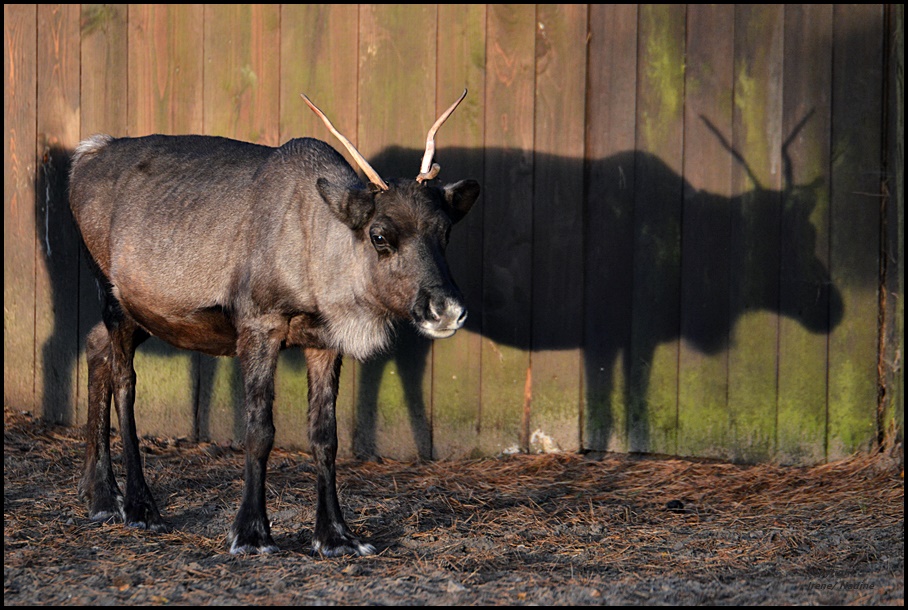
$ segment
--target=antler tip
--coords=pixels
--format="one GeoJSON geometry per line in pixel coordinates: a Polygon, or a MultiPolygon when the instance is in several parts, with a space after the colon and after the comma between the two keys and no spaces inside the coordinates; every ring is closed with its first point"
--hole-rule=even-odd
{"type": "Polygon", "coordinates": [[[336,129],[326,115],[316,106],[310,101],[306,95],[301,93],[301,96],[313,112],[320,117],[325,125],[329,130],[345,147],[358,165],[366,175],[372,184],[385,191],[389,190],[389,186],[359,152],[348,139],[336,129]]]}
{"type": "MultiPolygon", "coordinates": [[[[467,94],[466,86],[462,94],[436,121],[430,129],[427,136],[426,149],[421,163],[420,172],[417,177],[417,181],[421,182],[424,180],[433,178],[438,174],[438,170],[434,169],[432,162],[435,150],[435,135],[438,129],[447,119],[451,114],[463,100],[467,94]]],[[[434,167],[438,167],[436,163],[434,167]]]]}

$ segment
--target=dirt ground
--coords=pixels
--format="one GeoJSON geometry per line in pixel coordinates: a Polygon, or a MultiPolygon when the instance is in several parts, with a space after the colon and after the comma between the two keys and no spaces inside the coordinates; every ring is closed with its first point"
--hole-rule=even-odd
{"type": "Polygon", "coordinates": [[[241,499],[243,454],[236,448],[163,438],[144,438],[147,477],[172,532],[158,535],[117,524],[89,522],[75,491],[84,449],[81,429],[45,425],[29,416],[4,409],[4,605],[232,605],[236,604],[379,605],[452,605],[755,604],[904,605],[904,478],[897,451],[810,468],[746,465],[620,455],[523,455],[455,462],[340,462],[338,469],[340,496],[350,525],[379,549],[375,556],[326,559],[309,554],[316,487],[309,459],[305,453],[275,450],[270,461],[267,501],[280,554],[236,557],[226,551],[226,533],[241,499]]]}

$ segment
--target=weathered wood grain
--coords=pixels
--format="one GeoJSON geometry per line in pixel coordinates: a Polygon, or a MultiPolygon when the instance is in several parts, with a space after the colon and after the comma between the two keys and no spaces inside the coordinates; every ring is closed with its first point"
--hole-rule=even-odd
{"type": "MultiPolygon", "coordinates": [[[[450,340],[428,343],[403,326],[397,350],[367,363],[345,363],[338,406],[341,455],[444,458],[527,450],[537,428],[565,450],[640,451],[805,464],[834,459],[872,446],[900,409],[881,389],[877,367],[890,368],[903,347],[891,313],[900,270],[886,274],[888,302],[880,304],[882,272],[903,259],[896,211],[882,217],[886,163],[895,166],[893,112],[887,109],[897,70],[888,51],[903,13],[883,5],[6,5],[5,14],[5,401],[55,420],[79,423],[85,412],[84,336],[99,317],[97,288],[83,260],[66,201],[67,158],[78,141],[91,134],[204,133],[275,145],[302,135],[337,143],[298,96],[309,94],[384,176],[415,176],[429,124],[467,86],[470,95],[439,134],[437,154],[443,182],[475,177],[484,189],[476,210],[454,229],[448,256],[471,312],[467,327],[450,340]]],[[[187,354],[150,339],[137,353],[139,430],[222,440],[243,437],[242,380],[234,361],[187,354]]],[[[276,407],[279,444],[307,448],[305,363],[301,353],[281,354],[276,407]]]]}

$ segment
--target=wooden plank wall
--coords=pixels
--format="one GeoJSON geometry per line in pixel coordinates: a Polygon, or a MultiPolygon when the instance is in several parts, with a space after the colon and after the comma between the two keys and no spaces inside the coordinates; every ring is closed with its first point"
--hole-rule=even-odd
{"type": "MultiPolygon", "coordinates": [[[[901,303],[901,233],[883,222],[904,212],[885,212],[883,184],[903,137],[895,117],[902,99],[891,94],[899,81],[891,65],[903,12],[888,5],[4,5],[4,404],[58,421],[81,423],[85,416],[84,336],[98,320],[97,292],[66,209],[67,158],[80,139],[98,131],[118,135],[204,133],[274,145],[309,134],[335,144],[298,96],[307,92],[384,176],[416,173],[426,129],[443,109],[467,87],[468,97],[438,135],[442,180],[476,177],[484,185],[478,208],[455,229],[448,258],[471,309],[468,326],[451,339],[430,344],[403,326],[396,350],[366,363],[346,362],[338,411],[341,454],[398,459],[478,457],[516,451],[631,451],[800,464],[836,459],[871,447],[894,419],[904,421],[901,387],[883,390],[897,376],[902,323],[880,302],[882,280],[901,303]]],[[[153,339],[136,358],[140,431],[218,440],[240,438],[242,398],[236,362],[182,352],[153,339]]],[[[289,352],[280,356],[277,401],[278,444],[306,447],[305,366],[301,354],[289,352]]],[[[889,198],[889,210],[903,210],[903,202],[889,198]]]]}

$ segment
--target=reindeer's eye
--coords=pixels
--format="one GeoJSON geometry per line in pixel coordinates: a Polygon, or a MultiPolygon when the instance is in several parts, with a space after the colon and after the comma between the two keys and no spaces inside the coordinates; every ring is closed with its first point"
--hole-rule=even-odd
{"type": "Polygon", "coordinates": [[[381,255],[386,255],[391,254],[397,251],[399,247],[399,232],[393,221],[385,217],[383,217],[369,227],[368,232],[369,238],[376,251],[381,255]]]}
{"type": "Polygon", "coordinates": [[[371,241],[376,250],[382,253],[390,252],[394,249],[388,239],[382,233],[374,232],[370,234],[371,241]]]}

